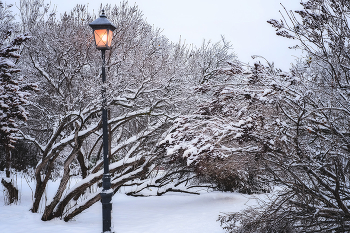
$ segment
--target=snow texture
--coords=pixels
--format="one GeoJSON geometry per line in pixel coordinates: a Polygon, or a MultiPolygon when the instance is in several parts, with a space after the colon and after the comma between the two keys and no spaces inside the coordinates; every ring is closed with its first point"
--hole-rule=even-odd
{"type": "MultiPolygon", "coordinates": [[[[236,193],[228,193],[212,192],[199,195],[175,194],[169,194],[159,197],[155,196],[151,197],[131,197],[121,193],[114,195],[112,202],[113,203],[112,222],[115,232],[124,233],[204,233],[225,233],[216,220],[221,212],[228,212],[239,211],[251,205],[255,205],[257,201],[248,196],[236,193]]],[[[6,233],[27,233],[31,232],[40,233],[83,233],[92,233],[101,232],[102,228],[102,209],[100,201],[71,221],[67,223],[58,219],[46,222],[40,221],[41,213],[34,214],[29,211],[32,199],[32,193],[31,189],[35,187],[33,182],[29,182],[30,188],[24,179],[19,178],[17,182],[21,195],[20,201],[18,205],[4,206],[3,202],[4,196],[3,192],[0,193],[0,220],[1,232],[6,233]]],[[[60,182],[50,182],[47,195],[50,200],[60,182]]]]}

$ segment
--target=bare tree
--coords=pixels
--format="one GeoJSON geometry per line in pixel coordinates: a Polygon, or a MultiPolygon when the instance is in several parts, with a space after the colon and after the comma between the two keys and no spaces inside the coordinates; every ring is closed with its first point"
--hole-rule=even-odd
{"type": "Polygon", "coordinates": [[[299,16],[286,10],[283,21],[272,20],[268,21],[277,29],[277,35],[299,40],[298,47],[307,52],[307,58],[302,58],[291,71],[296,80],[290,85],[278,85],[281,92],[277,100],[280,119],[276,124],[280,125],[279,138],[273,145],[265,143],[266,151],[261,155],[267,169],[271,175],[271,180],[280,186],[281,190],[272,201],[259,210],[249,210],[243,213],[236,213],[221,217],[222,222],[229,232],[349,232],[350,220],[349,210],[350,206],[349,199],[350,184],[349,179],[349,83],[349,65],[348,46],[349,38],[348,15],[350,8],[349,2],[341,0],[312,0],[301,3],[304,9],[296,12],[299,16]]]}
{"type": "MultiPolygon", "coordinates": [[[[52,200],[44,208],[42,220],[46,221],[58,217],[68,221],[101,199],[100,194],[103,162],[101,158],[102,138],[100,114],[101,104],[100,55],[93,43],[92,33],[88,25],[96,16],[90,14],[85,5],[78,5],[69,13],[62,14],[60,18],[43,1],[21,0],[22,28],[34,37],[22,52],[24,60],[20,63],[29,79],[40,84],[40,92],[31,97],[30,114],[27,126],[21,128],[22,137],[38,146],[41,159],[35,169],[36,188],[31,212],[38,212],[48,181],[53,178],[59,179],[60,183],[52,200]],[[73,187],[69,187],[68,182],[75,177],[80,177],[81,181],[73,187]]],[[[167,129],[171,126],[172,120],[182,112],[188,111],[188,106],[197,104],[196,99],[191,94],[191,87],[201,81],[203,77],[193,78],[200,67],[211,67],[203,75],[221,66],[233,55],[227,55],[229,49],[218,45],[216,50],[205,49],[205,54],[183,44],[173,44],[157,30],[145,22],[137,6],[131,7],[125,1],[118,6],[103,6],[109,19],[117,26],[111,50],[106,53],[108,80],[106,84],[109,115],[110,157],[110,167],[112,188],[115,194],[122,186],[130,186],[129,195],[142,195],[146,187],[154,187],[157,196],[169,191],[194,193],[191,181],[195,176],[185,166],[176,168],[155,179],[154,174],[165,161],[160,144],[167,129]],[[213,53],[218,55],[212,60],[213,64],[208,60],[213,53]],[[201,59],[208,59],[207,63],[203,65],[201,59]]]]}

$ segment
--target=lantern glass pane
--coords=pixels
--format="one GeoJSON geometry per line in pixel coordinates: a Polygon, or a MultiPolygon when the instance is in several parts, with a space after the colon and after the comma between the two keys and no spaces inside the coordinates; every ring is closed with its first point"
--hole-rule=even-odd
{"type": "Polygon", "coordinates": [[[108,41],[108,30],[106,29],[97,29],[94,31],[96,47],[99,49],[107,49],[109,47],[107,43],[108,41]]]}
{"type": "Polygon", "coordinates": [[[113,36],[113,31],[112,30],[108,30],[108,44],[107,44],[109,48],[111,45],[111,44],[113,36]]]}

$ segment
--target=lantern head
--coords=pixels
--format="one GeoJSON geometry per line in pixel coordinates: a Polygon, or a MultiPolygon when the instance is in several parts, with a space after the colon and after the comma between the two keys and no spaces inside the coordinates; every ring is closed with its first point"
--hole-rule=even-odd
{"type": "Polygon", "coordinates": [[[93,29],[94,33],[94,37],[96,46],[97,49],[102,50],[108,50],[111,48],[111,44],[113,36],[113,32],[116,28],[107,18],[103,10],[102,9],[102,13],[99,18],[90,23],[89,26],[93,29]]]}

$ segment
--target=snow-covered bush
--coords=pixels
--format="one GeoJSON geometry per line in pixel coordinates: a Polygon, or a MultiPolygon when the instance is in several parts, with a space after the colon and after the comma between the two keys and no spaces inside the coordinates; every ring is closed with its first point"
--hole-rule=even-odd
{"type": "Polygon", "coordinates": [[[349,151],[350,145],[349,122],[350,118],[349,77],[349,48],[350,34],[348,21],[350,9],[349,1],[341,0],[326,1],[322,0],[310,0],[302,3],[303,9],[295,12],[300,16],[296,16],[291,12],[286,11],[285,16],[292,22],[273,20],[269,21],[277,30],[278,35],[300,40],[299,47],[307,52],[307,57],[300,60],[290,72],[298,79],[296,84],[288,86],[280,86],[280,99],[278,103],[278,111],[281,119],[275,124],[285,125],[279,141],[267,146],[262,156],[265,165],[271,176],[271,180],[280,186],[280,190],[272,201],[258,210],[250,210],[242,214],[233,214],[221,218],[228,232],[278,232],[275,227],[286,226],[286,232],[350,232],[350,218],[350,178],[349,174],[350,156],[349,151]]]}
{"type": "Polygon", "coordinates": [[[275,71],[258,63],[251,67],[244,67],[238,63],[228,63],[226,67],[216,73],[226,76],[226,81],[211,81],[197,87],[197,96],[206,96],[206,102],[203,101],[194,115],[186,115],[178,118],[170,132],[162,142],[167,144],[167,155],[175,160],[185,159],[188,166],[195,167],[195,171],[203,182],[215,183],[217,189],[225,191],[232,191],[237,190],[244,193],[265,192],[269,190],[269,186],[266,180],[264,167],[261,163],[261,155],[266,149],[266,144],[273,145],[280,135],[280,128],[275,122],[279,120],[276,109],[278,97],[278,86],[284,84],[290,84],[292,79],[285,73],[275,71]]]}

